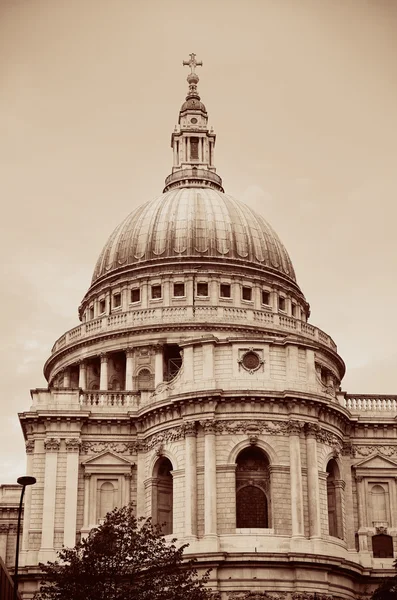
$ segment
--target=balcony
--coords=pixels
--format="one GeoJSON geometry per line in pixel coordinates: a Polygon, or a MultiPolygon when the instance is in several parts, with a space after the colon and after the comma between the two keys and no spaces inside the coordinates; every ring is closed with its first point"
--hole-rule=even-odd
{"type": "Polygon", "coordinates": [[[287,333],[295,333],[320,343],[336,352],[338,348],[331,337],[318,328],[292,317],[281,315],[265,310],[257,310],[249,308],[238,308],[218,306],[194,306],[178,307],[160,307],[147,309],[133,310],[113,315],[105,316],[86,322],[70,330],[57,340],[52,349],[52,354],[79,342],[90,339],[102,334],[111,333],[127,329],[141,328],[147,326],[169,324],[202,324],[206,323],[217,324],[245,325],[253,327],[261,327],[287,333]]]}

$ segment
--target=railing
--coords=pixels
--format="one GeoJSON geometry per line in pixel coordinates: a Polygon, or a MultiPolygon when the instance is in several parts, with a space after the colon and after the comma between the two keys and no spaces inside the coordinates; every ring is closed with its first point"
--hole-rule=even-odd
{"type": "Polygon", "coordinates": [[[319,342],[335,351],[337,347],[332,338],[318,328],[289,316],[281,315],[264,310],[256,310],[248,308],[213,306],[198,306],[194,307],[190,305],[181,307],[161,307],[128,311],[101,317],[82,324],[65,333],[54,345],[52,349],[53,354],[68,345],[92,336],[121,329],[139,327],[150,324],[185,323],[231,323],[257,326],[263,324],[278,330],[289,331],[301,334],[319,342]]]}
{"type": "Polygon", "coordinates": [[[363,395],[359,394],[353,395],[346,394],[342,402],[345,407],[352,412],[392,412],[397,411],[397,395],[363,395]]]}
{"type": "Polygon", "coordinates": [[[137,409],[140,404],[140,394],[126,391],[119,391],[115,392],[111,391],[89,391],[85,392],[81,392],[79,399],[81,406],[124,408],[137,409]]]}

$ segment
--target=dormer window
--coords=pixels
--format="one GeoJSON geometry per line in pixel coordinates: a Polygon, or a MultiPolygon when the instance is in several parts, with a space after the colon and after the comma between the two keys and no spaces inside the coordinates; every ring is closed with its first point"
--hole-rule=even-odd
{"type": "Polygon", "coordinates": [[[184,297],[185,295],[185,287],[184,283],[175,283],[173,287],[173,296],[176,297],[184,297]]]}
{"type": "Polygon", "coordinates": [[[92,319],[94,318],[94,308],[92,305],[89,310],[89,318],[92,319]]]}
{"type": "Polygon", "coordinates": [[[105,313],[106,305],[105,299],[103,299],[99,301],[99,314],[101,314],[105,313]]]}
{"type": "Polygon", "coordinates": [[[161,299],[162,297],[162,286],[160,285],[152,285],[151,290],[151,298],[154,299],[161,299]]]}
{"type": "Polygon", "coordinates": [[[270,305],[270,292],[265,290],[262,290],[262,304],[266,305],[270,305]]]}
{"type": "Polygon", "coordinates": [[[286,299],[284,297],[280,296],[279,297],[278,302],[279,306],[279,310],[285,312],[286,310],[286,299]]]}
{"type": "Polygon", "coordinates": [[[208,283],[197,283],[197,296],[204,297],[208,297],[208,283]]]}
{"type": "Polygon", "coordinates": [[[133,288],[131,291],[131,301],[132,303],[139,302],[140,300],[140,288],[133,288]]]}
{"type": "Polygon", "coordinates": [[[242,299],[247,301],[251,301],[252,299],[252,288],[247,286],[243,286],[242,289],[242,299]]]}
{"type": "Polygon", "coordinates": [[[231,298],[231,288],[230,284],[220,284],[220,297],[223,298],[231,298]]]}

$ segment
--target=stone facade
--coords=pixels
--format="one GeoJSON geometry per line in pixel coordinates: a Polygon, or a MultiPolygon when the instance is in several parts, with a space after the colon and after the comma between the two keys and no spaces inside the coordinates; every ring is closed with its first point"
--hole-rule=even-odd
{"type": "MultiPolygon", "coordinates": [[[[213,596],[222,600],[244,598],[275,600],[364,600],[381,576],[392,574],[397,541],[397,460],[396,397],[353,396],[340,391],[345,368],[332,337],[307,322],[311,310],[297,283],[289,256],[269,224],[223,192],[222,183],[214,168],[215,134],[207,128],[207,112],[197,93],[196,62],[192,54],[189,92],[172,139],[174,162],[163,196],[137,210],[113,233],[97,263],[92,284],[78,309],[82,323],[58,339],[44,368],[49,388],[32,390],[32,406],[19,416],[27,445],[28,473],[37,477],[37,484],[26,489],[21,559],[21,587],[25,599],[32,599],[39,573],[37,563],[54,559],[61,546],[71,546],[100,522],[111,508],[131,502],[137,513],[163,523],[164,533],[189,543],[188,553],[197,557],[201,569],[212,567],[213,596]]],[[[0,549],[12,563],[12,540],[0,549]]]]}

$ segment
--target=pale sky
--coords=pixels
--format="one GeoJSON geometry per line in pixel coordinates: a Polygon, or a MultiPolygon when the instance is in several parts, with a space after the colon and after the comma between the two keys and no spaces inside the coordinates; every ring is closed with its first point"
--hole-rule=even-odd
{"type": "Polygon", "coordinates": [[[291,256],[300,286],[312,308],[311,322],[331,334],[348,369],[342,388],[350,393],[397,393],[396,237],[397,163],[397,6],[396,0],[167,0],[0,0],[0,173],[2,278],[0,468],[0,483],[10,483],[25,472],[24,442],[16,414],[30,408],[30,389],[45,386],[42,367],[55,340],[78,323],[77,308],[88,287],[98,254],[114,227],[139,204],[160,194],[172,163],[170,137],[187,90],[187,72],[181,63],[193,51],[201,61],[199,90],[217,136],[216,165],[227,193],[244,201],[264,215],[279,234],[291,256]]]}

